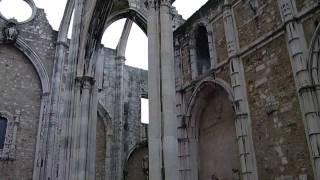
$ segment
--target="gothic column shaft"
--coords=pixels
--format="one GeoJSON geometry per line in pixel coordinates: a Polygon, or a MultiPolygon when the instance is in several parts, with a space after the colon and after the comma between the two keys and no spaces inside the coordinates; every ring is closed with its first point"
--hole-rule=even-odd
{"type": "Polygon", "coordinates": [[[161,61],[160,67],[161,75],[161,103],[163,129],[162,136],[164,165],[165,175],[165,180],[176,180],[178,177],[178,150],[177,133],[178,125],[176,115],[176,106],[175,87],[174,60],[172,20],[171,13],[170,14],[171,2],[168,0],[162,0],[160,4],[160,21],[161,49],[160,53],[161,61]]]}
{"type": "Polygon", "coordinates": [[[123,75],[125,58],[123,57],[116,57],[116,70],[115,68],[116,75],[115,96],[114,117],[114,131],[113,129],[114,135],[114,148],[115,152],[114,153],[115,157],[114,158],[116,162],[114,162],[114,180],[122,180],[122,177],[123,171],[122,169],[123,165],[123,119],[124,108],[123,106],[124,102],[123,91],[124,93],[123,82],[123,75]]]}
{"type": "Polygon", "coordinates": [[[239,147],[240,158],[241,166],[241,175],[244,180],[257,180],[257,170],[251,129],[251,123],[249,113],[249,106],[247,101],[246,84],[245,79],[244,68],[241,60],[238,56],[238,51],[239,47],[236,33],[235,24],[232,13],[232,8],[230,3],[229,5],[227,0],[223,8],[223,13],[225,32],[227,42],[228,54],[230,62],[231,82],[232,87],[234,95],[234,101],[236,113],[236,127],[237,139],[239,147]]]}
{"type": "Polygon", "coordinates": [[[320,123],[319,110],[317,99],[316,91],[312,88],[313,86],[311,79],[311,73],[308,69],[307,54],[307,46],[306,41],[304,36],[303,27],[301,23],[294,18],[297,13],[295,6],[295,2],[291,0],[278,0],[279,7],[281,14],[283,23],[285,24],[285,28],[289,52],[294,76],[296,85],[298,91],[300,104],[303,116],[304,125],[310,152],[311,159],[314,172],[315,179],[320,179],[320,123]]]}
{"type": "Polygon", "coordinates": [[[149,165],[149,180],[162,180],[162,161],[163,163],[162,154],[162,150],[161,133],[162,129],[161,116],[161,109],[160,78],[160,51],[159,26],[159,19],[158,4],[153,0],[148,0],[148,24],[147,28],[148,38],[148,84],[149,108],[149,122],[148,131],[149,165]]]}

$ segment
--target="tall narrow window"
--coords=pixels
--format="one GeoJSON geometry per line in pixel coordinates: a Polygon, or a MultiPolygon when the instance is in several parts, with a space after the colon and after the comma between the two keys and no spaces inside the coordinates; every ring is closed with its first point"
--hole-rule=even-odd
{"type": "Polygon", "coordinates": [[[149,124],[149,100],[144,98],[141,98],[141,122],[144,124],[149,124]]]}
{"type": "Polygon", "coordinates": [[[208,40],[208,34],[205,26],[202,25],[198,27],[196,34],[196,47],[197,61],[197,65],[198,75],[201,75],[206,72],[211,68],[210,56],[208,40]]]}
{"type": "Polygon", "coordinates": [[[6,133],[7,125],[7,119],[3,117],[0,116],[0,149],[3,149],[4,147],[6,133]]]}

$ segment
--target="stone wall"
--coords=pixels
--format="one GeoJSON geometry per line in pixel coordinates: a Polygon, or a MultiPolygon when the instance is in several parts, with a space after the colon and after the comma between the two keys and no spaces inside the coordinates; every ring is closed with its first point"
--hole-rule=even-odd
{"type": "MultiPolygon", "coordinates": [[[[11,114],[13,119],[18,121],[12,123],[17,124],[17,131],[12,134],[16,136],[15,148],[16,150],[14,156],[10,156],[10,160],[0,160],[0,179],[24,179],[28,180],[32,178],[34,167],[34,159],[35,157],[39,130],[38,130],[42,115],[41,104],[44,97],[48,97],[48,92],[50,84],[49,80],[51,77],[53,67],[55,48],[55,44],[57,33],[52,29],[47,20],[43,9],[38,9],[35,18],[29,22],[16,25],[19,33],[18,37],[20,45],[8,44],[3,43],[3,33],[0,34],[0,74],[2,78],[0,78],[1,87],[0,100],[1,98],[0,112],[7,112],[11,114]],[[39,63],[37,68],[43,65],[42,74],[38,74],[35,66],[31,61],[39,63]],[[41,84],[40,77],[46,81],[41,84]],[[25,46],[21,48],[21,42],[25,46]],[[29,59],[30,57],[38,59],[29,59]],[[27,47],[28,51],[24,51],[27,47]],[[18,49],[23,49],[23,52],[18,49]],[[42,88],[42,85],[47,86],[42,88]]],[[[8,22],[0,18],[0,28],[1,32],[8,22]]]]}
{"type": "Polygon", "coordinates": [[[96,135],[96,180],[105,180],[106,172],[105,166],[106,164],[106,149],[107,151],[106,144],[106,133],[107,135],[104,119],[98,114],[97,124],[96,135]]]}
{"type": "Polygon", "coordinates": [[[18,50],[12,45],[0,45],[0,91],[0,112],[8,112],[14,116],[17,110],[21,112],[20,118],[19,116],[20,121],[16,135],[16,150],[15,158],[12,160],[0,160],[0,179],[22,179],[31,180],[32,178],[34,157],[35,152],[40,112],[41,94],[41,86],[38,75],[31,63],[23,53],[18,50]]]}
{"type": "Polygon", "coordinates": [[[143,130],[143,126],[141,122],[141,98],[147,98],[147,71],[127,66],[125,66],[124,77],[124,82],[125,86],[124,87],[125,91],[124,96],[125,94],[124,103],[124,124],[125,132],[124,130],[125,135],[124,146],[124,150],[127,155],[132,148],[147,137],[140,137],[143,130]]]}
{"type": "MultiPolygon", "coordinates": [[[[237,55],[242,62],[245,81],[246,95],[248,100],[249,116],[257,169],[259,179],[279,179],[305,177],[313,179],[313,172],[307,140],[296,87],[286,40],[286,30],[281,18],[278,2],[273,0],[259,1],[257,7],[250,5],[250,1],[231,1],[232,14],[236,31],[237,55]]],[[[231,45],[226,42],[226,35],[233,32],[226,32],[223,16],[223,1],[217,1],[209,0],[205,5],[174,32],[175,44],[175,52],[176,88],[177,92],[181,97],[181,104],[177,103],[178,107],[183,107],[183,116],[189,117],[188,109],[193,97],[191,92],[197,93],[195,87],[209,79],[223,81],[231,88],[230,69],[227,47],[231,45]],[[189,44],[193,37],[192,31],[196,25],[205,19],[212,28],[213,46],[212,53],[216,53],[216,57],[211,57],[215,63],[212,67],[210,73],[201,77],[191,78],[193,73],[192,64],[190,54],[195,47],[189,44]]],[[[309,44],[319,20],[319,9],[313,1],[297,1],[297,6],[303,27],[306,41],[309,44]]],[[[188,126],[182,118],[180,128],[188,126]]]]}
{"type": "Polygon", "coordinates": [[[307,174],[309,178],[313,177],[312,169],[306,139],[302,117],[294,83],[294,80],[288,52],[285,46],[285,37],[281,36],[259,49],[244,57],[243,58],[244,65],[248,90],[248,94],[251,113],[253,136],[256,151],[256,155],[259,175],[259,179],[275,179],[287,176],[297,178],[301,175],[307,174]],[[280,44],[283,48],[279,48],[280,44]]]}
{"type": "MultiPolygon", "coordinates": [[[[147,126],[141,123],[141,98],[148,98],[147,75],[147,71],[125,65],[123,73],[123,92],[121,92],[124,100],[123,109],[124,109],[123,116],[123,141],[122,145],[124,151],[121,158],[122,158],[124,163],[132,150],[136,146],[142,142],[146,141],[147,135],[147,126]]],[[[102,83],[102,88],[99,94],[99,101],[104,107],[110,116],[113,126],[115,126],[114,119],[115,114],[114,110],[116,102],[116,90],[115,92],[117,79],[115,69],[116,63],[115,50],[104,48],[104,67],[102,83]]],[[[112,162],[115,157],[107,157],[106,163],[106,167],[107,171],[111,172],[112,162]]],[[[111,142],[109,149],[113,151],[115,147],[111,142]]],[[[111,131],[111,136],[115,136],[115,133],[111,131]]],[[[100,136],[99,134],[96,136],[100,136]]]]}

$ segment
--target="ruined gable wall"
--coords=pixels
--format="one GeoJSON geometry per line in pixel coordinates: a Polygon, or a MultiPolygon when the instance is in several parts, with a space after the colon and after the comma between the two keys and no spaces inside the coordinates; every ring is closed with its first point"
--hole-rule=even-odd
{"type": "MultiPolygon", "coordinates": [[[[40,119],[41,99],[44,97],[49,95],[47,94],[43,94],[39,76],[31,62],[25,54],[19,50],[12,44],[2,44],[3,35],[1,33],[0,36],[1,41],[0,48],[0,79],[0,99],[1,103],[0,107],[0,111],[4,112],[8,112],[14,116],[11,118],[16,118],[20,120],[17,126],[15,147],[16,151],[13,159],[9,160],[0,160],[0,179],[32,179],[37,138],[40,119]]],[[[36,16],[32,21],[22,24],[16,25],[19,32],[18,37],[25,42],[28,47],[38,55],[41,62],[44,66],[45,70],[50,78],[52,73],[55,49],[55,42],[57,33],[53,31],[47,20],[44,12],[42,9],[38,9],[36,16]]],[[[0,28],[1,32],[7,23],[6,21],[0,18],[0,28]]]]}

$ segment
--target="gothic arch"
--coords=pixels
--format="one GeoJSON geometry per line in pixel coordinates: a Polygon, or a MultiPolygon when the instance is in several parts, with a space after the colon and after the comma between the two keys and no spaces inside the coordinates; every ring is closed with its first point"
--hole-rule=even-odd
{"type": "MultiPolygon", "coordinates": [[[[19,36],[14,44],[15,47],[23,53],[32,64],[36,71],[41,83],[42,91],[43,94],[48,94],[50,91],[50,83],[49,76],[42,61],[37,53],[21,38],[19,36]]],[[[2,43],[0,43],[0,44],[4,44],[2,43]]]]}
{"type": "Polygon", "coordinates": [[[308,65],[309,70],[313,86],[314,85],[319,85],[320,83],[320,73],[319,75],[320,67],[320,60],[319,62],[320,56],[320,24],[319,24],[316,29],[313,35],[312,39],[310,43],[309,48],[308,65]]]}
{"type": "MultiPolygon", "coordinates": [[[[103,118],[103,122],[105,126],[105,128],[111,127],[111,117],[110,115],[104,106],[99,102],[98,103],[98,114],[103,118]]],[[[108,130],[107,128],[106,130],[108,130]]]]}
{"type": "Polygon", "coordinates": [[[210,65],[209,70],[216,66],[216,54],[213,41],[214,43],[213,29],[207,19],[201,19],[196,23],[194,24],[191,31],[190,42],[190,54],[192,73],[192,78],[195,79],[200,75],[198,71],[197,65],[198,61],[196,45],[197,43],[197,35],[199,27],[205,27],[205,28],[207,32],[208,47],[210,60],[210,65]]]}
{"type": "Polygon", "coordinates": [[[106,22],[105,26],[105,30],[113,23],[118,20],[120,19],[127,18],[131,20],[137,24],[143,31],[147,36],[147,18],[144,14],[137,10],[133,8],[128,8],[120,11],[118,11],[110,15],[106,22]]]}
{"type": "Polygon", "coordinates": [[[197,95],[201,92],[201,89],[208,85],[212,85],[216,84],[224,88],[228,94],[229,95],[229,99],[232,103],[234,101],[234,97],[231,86],[226,82],[223,80],[218,78],[208,77],[206,78],[200,82],[198,84],[192,94],[190,98],[189,102],[187,106],[186,115],[188,117],[191,115],[192,109],[195,104],[196,99],[197,95]]]}
{"type": "MultiPolygon", "coordinates": [[[[49,116],[47,115],[49,110],[49,103],[50,85],[50,81],[49,76],[42,61],[39,56],[22,38],[18,36],[18,37],[13,45],[16,48],[23,54],[25,55],[27,60],[31,62],[31,64],[35,70],[38,77],[40,81],[41,85],[42,94],[41,99],[39,113],[38,132],[37,132],[35,153],[34,167],[33,171],[35,176],[37,175],[38,169],[39,157],[41,153],[41,149],[43,144],[42,142],[45,141],[43,136],[42,135],[45,131],[43,127],[46,126],[49,122],[49,116]]],[[[3,44],[2,41],[0,44],[3,44]]]]}
{"type": "Polygon", "coordinates": [[[112,178],[110,172],[110,168],[112,152],[112,146],[111,148],[112,142],[112,137],[113,133],[112,126],[112,121],[111,117],[109,113],[103,105],[99,102],[98,103],[98,117],[100,116],[103,122],[105,134],[105,166],[104,164],[105,170],[105,177],[108,179],[112,178]]]}
{"type": "MultiPolygon", "coordinates": [[[[124,172],[124,176],[123,176],[125,180],[127,180],[127,176],[128,173],[132,173],[130,166],[132,166],[132,162],[130,162],[131,158],[137,158],[137,157],[135,156],[140,156],[138,159],[145,158],[140,155],[143,155],[143,151],[144,151],[148,154],[147,149],[148,151],[148,144],[147,140],[145,140],[140,142],[130,149],[130,150],[125,160],[124,165],[124,169],[123,167],[124,172]],[[135,154],[140,152],[141,150],[142,154],[137,154],[135,154]]],[[[141,164],[141,168],[140,177],[143,173],[141,172],[143,171],[142,166],[143,161],[139,161],[134,161],[141,164]]],[[[141,178],[141,176],[139,180],[143,180],[141,178]]],[[[128,179],[128,180],[132,180],[130,179],[128,179]]]]}
{"type": "Polygon", "coordinates": [[[32,64],[34,67],[37,73],[41,83],[42,89],[42,93],[45,94],[49,93],[50,91],[50,83],[48,74],[40,58],[37,54],[23,39],[18,37],[15,44],[14,44],[16,48],[20,50],[27,58],[32,64]]]}
{"type": "MultiPolygon", "coordinates": [[[[190,180],[208,178],[206,177],[202,177],[203,174],[201,168],[206,166],[201,159],[203,153],[204,141],[205,136],[200,135],[201,133],[200,128],[203,127],[203,113],[207,107],[214,107],[220,104],[215,101],[211,101],[211,96],[215,96],[217,97],[221,95],[222,100],[221,104],[226,104],[227,106],[223,105],[223,109],[222,121],[228,120],[227,126],[223,126],[224,128],[233,129],[228,136],[226,143],[222,146],[229,147],[233,147],[231,151],[229,151],[234,153],[223,154],[231,157],[233,164],[236,168],[234,169],[240,170],[240,165],[239,152],[237,143],[232,141],[232,139],[237,139],[235,117],[236,113],[234,107],[234,98],[231,87],[228,83],[220,79],[216,79],[209,77],[199,83],[194,90],[187,106],[185,116],[181,126],[179,129],[179,152],[181,175],[180,179],[190,180]],[[224,110],[230,111],[230,113],[225,113],[224,110]],[[205,101],[211,105],[206,105],[205,101]],[[231,145],[227,142],[232,142],[231,145]]],[[[210,161],[216,161],[213,156],[210,161]]],[[[230,173],[234,168],[229,168],[230,173]]],[[[235,174],[229,173],[232,177],[235,174]]],[[[211,132],[217,131],[213,129],[211,132]]]]}

